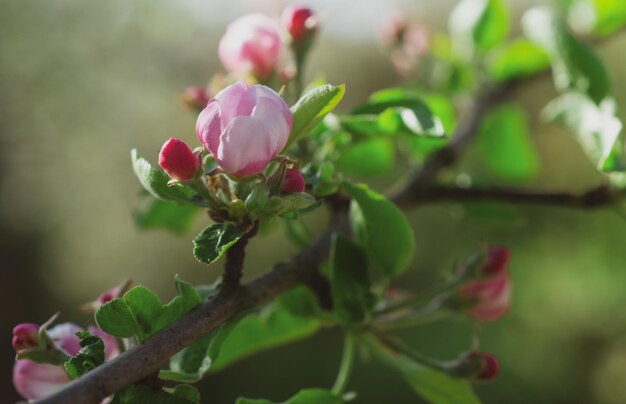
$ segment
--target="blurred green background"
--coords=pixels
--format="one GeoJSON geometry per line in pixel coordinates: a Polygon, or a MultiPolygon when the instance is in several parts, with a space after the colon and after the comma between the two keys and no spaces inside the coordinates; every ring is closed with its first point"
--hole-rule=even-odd
{"type": "MultiPolygon", "coordinates": [[[[42,323],[59,309],[62,320],[86,324],[90,319],[76,308],[126,277],[153,288],[164,300],[172,297],[174,273],[193,283],[210,283],[221,270],[196,263],[191,253],[191,238],[206,225],[206,217],[199,217],[190,233],[179,237],[162,231],[142,232],[133,227],[132,212],[140,206],[139,186],[131,170],[129,150],[134,147],[154,162],[164,139],[173,135],[194,143],[195,116],[181,107],[178,93],[188,85],[204,84],[221,68],[215,49],[227,22],[249,11],[262,11],[277,17],[286,3],[278,0],[168,1],[1,0],[0,5],[0,297],[0,402],[11,402],[19,399],[10,382],[14,355],[10,343],[12,325],[24,321],[42,323]]],[[[505,318],[480,329],[482,349],[495,353],[502,361],[502,372],[496,383],[476,387],[486,403],[626,403],[626,270],[626,220],[611,209],[584,211],[563,208],[475,206],[473,211],[491,211],[489,217],[469,216],[459,205],[422,206],[410,213],[417,237],[417,251],[412,268],[401,282],[417,290],[428,287],[455,261],[488,242],[509,246],[512,252],[510,270],[514,283],[513,307],[505,318]]],[[[343,111],[363,100],[374,90],[401,83],[376,38],[378,28],[394,9],[404,10],[408,18],[439,31],[445,30],[447,16],[456,1],[365,1],[309,0],[320,16],[324,30],[312,54],[308,73],[322,71],[330,83],[347,83],[343,111]]],[[[239,395],[283,400],[300,388],[332,385],[340,358],[341,338],[337,330],[328,330],[310,339],[252,357],[202,382],[203,402],[230,403],[239,395]]],[[[516,95],[533,120],[531,128],[541,162],[541,173],[533,185],[541,189],[585,189],[602,181],[569,133],[534,119],[554,94],[551,82],[545,79],[526,87],[516,95]]],[[[396,373],[374,363],[360,361],[349,387],[359,392],[358,403],[419,402],[396,373]]],[[[471,328],[467,321],[453,320],[403,333],[414,347],[441,358],[451,358],[469,348],[471,328]]],[[[251,243],[245,274],[252,277],[294,252],[278,225],[251,243]]],[[[626,34],[605,42],[599,49],[612,76],[618,105],[626,106],[626,34]]],[[[516,16],[535,2],[509,0],[516,16]]],[[[306,219],[313,229],[321,221],[314,215],[306,219]]]]}

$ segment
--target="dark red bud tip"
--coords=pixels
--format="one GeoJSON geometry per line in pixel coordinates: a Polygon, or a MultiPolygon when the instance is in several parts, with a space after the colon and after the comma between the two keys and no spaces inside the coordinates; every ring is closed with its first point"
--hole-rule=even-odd
{"type": "Polygon", "coordinates": [[[17,351],[32,348],[38,345],[38,336],[39,326],[35,324],[29,323],[22,323],[14,327],[13,332],[12,344],[13,348],[17,351]]]}
{"type": "Polygon", "coordinates": [[[294,44],[298,44],[304,41],[308,37],[316,32],[317,28],[317,20],[313,12],[310,8],[304,6],[290,5],[284,9],[282,16],[282,23],[290,35],[294,44]]]}
{"type": "Polygon", "coordinates": [[[196,111],[200,111],[205,108],[207,104],[210,99],[209,95],[205,89],[201,87],[197,86],[193,86],[185,89],[182,95],[182,101],[183,105],[191,110],[196,111]]]}
{"type": "Polygon", "coordinates": [[[200,160],[183,141],[175,138],[171,138],[164,143],[159,154],[159,164],[164,171],[173,179],[180,181],[184,181],[192,179],[196,174],[200,167],[200,160]]]}
{"type": "Polygon", "coordinates": [[[483,275],[494,275],[503,272],[508,264],[510,256],[510,254],[507,248],[500,246],[490,246],[488,252],[487,259],[482,271],[483,275]]]}
{"type": "Polygon", "coordinates": [[[490,353],[482,352],[473,352],[469,354],[469,358],[472,360],[478,361],[479,363],[478,371],[474,374],[473,379],[479,381],[485,382],[494,380],[499,372],[499,363],[496,357],[490,353]]]}
{"type": "Polygon", "coordinates": [[[281,185],[281,192],[286,194],[303,192],[305,188],[305,182],[303,177],[301,173],[298,169],[287,169],[285,172],[285,176],[283,181],[281,185]]]}

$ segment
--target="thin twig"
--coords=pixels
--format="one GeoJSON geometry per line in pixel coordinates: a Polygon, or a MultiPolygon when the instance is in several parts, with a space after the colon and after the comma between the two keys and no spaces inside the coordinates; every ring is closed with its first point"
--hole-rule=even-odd
{"type": "Polygon", "coordinates": [[[220,289],[220,293],[225,294],[230,294],[237,290],[240,285],[240,281],[243,274],[243,266],[245,258],[245,249],[250,239],[256,235],[258,228],[258,222],[255,222],[251,230],[247,232],[233,245],[226,251],[225,264],[222,279],[222,284],[220,289]]]}
{"type": "Polygon", "coordinates": [[[412,195],[409,200],[412,205],[417,205],[442,201],[463,202],[486,201],[494,201],[518,204],[538,204],[544,206],[556,206],[589,209],[607,206],[612,204],[619,200],[619,196],[617,192],[607,185],[601,185],[583,192],[559,192],[547,191],[543,192],[521,189],[502,187],[474,188],[447,187],[441,186],[426,188],[412,195]]]}

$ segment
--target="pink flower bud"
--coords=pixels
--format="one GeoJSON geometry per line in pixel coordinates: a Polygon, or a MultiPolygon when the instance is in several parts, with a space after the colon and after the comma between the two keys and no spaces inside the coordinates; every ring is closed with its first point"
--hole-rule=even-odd
{"type": "Polygon", "coordinates": [[[464,313],[476,321],[483,322],[495,321],[506,313],[510,304],[510,281],[507,273],[503,272],[485,279],[469,281],[459,287],[457,294],[457,299],[461,302],[468,304],[469,306],[463,309],[464,313]]]}
{"type": "MultiPolygon", "coordinates": [[[[29,400],[37,400],[48,396],[59,390],[70,381],[62,366],[57,366],[49,364],[38,364],[26,359],[16,361],[13,371],[13,384],[20,395],[29,400]]],[[[47,332],[56,347],[71,356],[76,355],[80,349],[79,339],[76,333],[83,330],[73,323],[63,323],[51,328],[47,332]]],[[[105,360],[109,360],[118,355],[119,351],[115,339],[96,327],[89,327],[90,334],[101,337],[105,345],[105,360]]]]}
{"type": "Polygon", "coordinates": [[[510,253],[505,247],[497,246],[492,246],[488,248],[487,259],[482,270],[483,275],[489,276],[490,275],[494,275],[505,271],[510,257],[510,253]]]}
{"type": "Polygon", "coordinates": [[[13,328],[13,332],[12,345],[16,352],[22,350],[32,348],[38,345],[38,336],[39,326],[35,324],[29,323],[23,323],[19,324],[13,328]]]}
{"type": "Polygon", "coordinates": [[[210,97],[207,93],[206,89],[198,86],[192,86],[185,89],[182,95],[182,102],[184,106],[191,110],[197,111],[201,111],[205,107],[208,102],[210,97]]]}
{"type": "Polygon", "coordinates": [[[312,37],[317,32],[317,19],[311,9],[307,7],[295,5],[289,5],[284,10],[282,14],[282,24],[289,33],[292,39],[292,42],[297,45],[301,43],[305,40],[312,37]]]}
{"type": "Polygon", "coordinates": [[[258,80],[265,80],[269,78],[277,65],[280,56],[282,44],[277,27],[273,20],[262,14],[250,14],[241,17],[228,25],[225,35],[220,40],[218,51],[219,57],[227,71],[232,73],[241,74],[253,74],[258,80]]]}
{"type": "Polygon", "coordinates": [[[168,175],[173,179],[180,181],[186,181],[192,179],[196,174],[200,167],[200,162],[198,158],[183,141],[175,138],[171,138],[164,143],[159,154],[159,164],[168,175]]]}
{"type": "Polygon", "coordinates": [[[242,82],[237,82],[219,92],[199,115],[196,125],[196,130],[199,140],[213,156],[220,167],[226,172],[238,177],[248,176],[260,173],[267,165],[285,146],[292,126],[292,113],[281,97],[271,89],[262,85],[248,86],[242,82]]]}
{"type": "Polygon", "coordinates": [[[466,357],[465,360],[477,363],[477,371],[473,374],[472,379],[479,381],[490,381],[494,379],[497,375],[499,371],[499,363],[496,357],[490,353],[482,352],[475,352],[477,351],[469,353],[466,357]]]}
{"type": "Polygon", "coordinates": [[[281,185],[281,192],[286,194],[303,192],[305,188],[305,182],[303,177],[301,173],[298,169],[287,169],[285,172],[285,176],[283,181],[281,185]]]}

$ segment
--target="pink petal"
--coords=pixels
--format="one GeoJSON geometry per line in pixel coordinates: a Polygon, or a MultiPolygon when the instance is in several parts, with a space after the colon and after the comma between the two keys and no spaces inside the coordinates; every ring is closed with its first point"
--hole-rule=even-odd
{"type": "Polygon", "coordinates": [[[253,73],[260,79],[267,79],[271,74],[279,59],[282,45],[276,24],[268,17],[262,14],[249,14],[236,20],[229,25],[225,34],[220,41],[218,51],[220,59],[228,71],[236,73],[253,73]]]}
{"type": "Polygon", "coordinates": [[[257,103],[252,116],[264,123],[272,138],[272,147],[274,155],[278,154],[284,147],[288,139],[292,126],[292,115],[289,108],[282,98],[276,94],[273,90],[265,86],[259,85],[253,87],[256,94],[257,103]]]}
{"type": "Polygon", "coordinates": [[[196,131],[198,138],[205,148],[213,154],[216,154],[219,143],[219,137],[221,133],[221,111],[219,103],[216,99],[211,99],[199,115],[196,124],[196,131]]]}
{"type": "Polygon", "coordinates": [[[76,333],[83,330],[82,328],[72,323],[61,323],[47,330],[47,332],[57,347],[61,349],[71,356],[76,355],[80,349],[80,340],[76,333]]]}
{"type": "Polygon", "coordinates": [[[266,128],[261,122],[251,117],[243,116],[239,116],[233,120],[220,137],[220,144],[216,158],[220,166],[225,170],[237,176],[246,176],[260,173],[273,157],[271,137],[266,128]]]}
{"type": "Polygon", "coordinates": [[[14,366],[13,373],[13,384],[20,395],[29,400],[41,399],[61,389],[65,384],[69,382],[69,379],[62,367],[46,364],[37,364],[28,360],[17,360],[14,366]]]}

